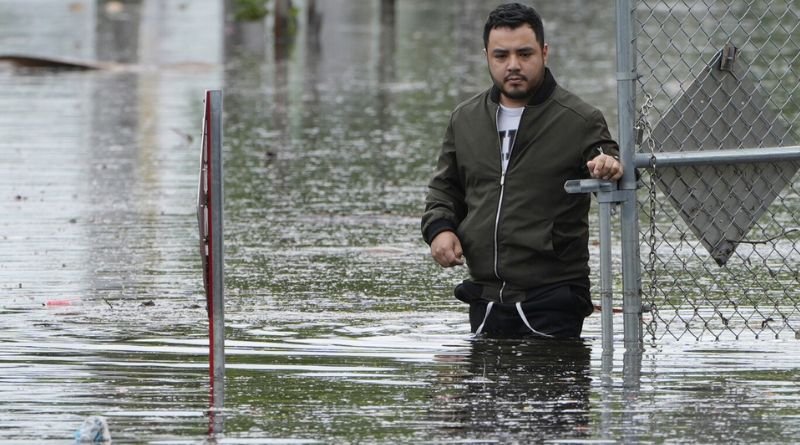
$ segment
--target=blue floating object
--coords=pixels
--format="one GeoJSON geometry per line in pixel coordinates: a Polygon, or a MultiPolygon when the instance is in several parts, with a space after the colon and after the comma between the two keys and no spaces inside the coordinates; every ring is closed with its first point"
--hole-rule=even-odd
{"type": "Polygon", "coordinates": [[[107,444],[111,443],[111,437],[107,422],[105,418],[101,416],[91,416],[86,418],[81,426],[75,433],[75,444],[107,444]]]}

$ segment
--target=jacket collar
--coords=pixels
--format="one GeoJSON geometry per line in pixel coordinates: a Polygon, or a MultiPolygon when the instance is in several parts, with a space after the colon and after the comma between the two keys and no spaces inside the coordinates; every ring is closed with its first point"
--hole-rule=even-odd
{"type": "MultiPolygon", "coordinates": [[[[530,106],[534,106],[542,104],[551,96],[557,85],[557,84],[549,68],[545,67],[545,75],[542,83],[539,88],[530,99],[527,105],[530,106]]],[[[490,98],[494,103],[499,104],[500,102],[500,90],[496,85],[492,85],[490,92],[490,98]]]]}

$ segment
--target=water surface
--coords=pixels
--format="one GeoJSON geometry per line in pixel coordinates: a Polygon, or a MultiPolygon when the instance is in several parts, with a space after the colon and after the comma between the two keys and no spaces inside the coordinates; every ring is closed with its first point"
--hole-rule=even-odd
{"type": "MultiPolygon", "coordinates": [[[[450,296],[453,285],[464,278],[464,270],[443,270],[433,264],[417,230],[426,184],[452,106],[487,85],[480,35],[486,5],[477,1],[450,3],[422,0],[398,2],[393,21],[381,13],[379,1],[318,1],[323,20],[317,37],[302,19],[292,47],[274,47],[268,29],[242,31],[240,46],[228,48],[218,6],[211,2],[125,2],[122,12],[98,2],[37,0],[35,10],[20,0],[0,3],[0,51],[115,61],[112,70],[59,71],[0,66],[0,334],[0,440],[16,443],[66,443],[86,415],[106,415],[117,443],[616,443],[620,442],[781,443],[800,441],[800,390],[797,386],[800,344],[793,338],[686,343],[667,338],[645,346],[643,353],[624,353],[619,341],[613,356],[603,356],[599,340],[599,315],[588,318],[581,342],[496,341],[470,338],[464,306],[450,296]],[[195,209],[203,89],[222,88],[225,93],[225,197],[227,382],[223,432],[209,436],[206,319],[197,245],[195,209]]],[[[598,105],[615,128],[613,1],[542,3],[551,47],[551,65],[559,82],[598,105]]]]}

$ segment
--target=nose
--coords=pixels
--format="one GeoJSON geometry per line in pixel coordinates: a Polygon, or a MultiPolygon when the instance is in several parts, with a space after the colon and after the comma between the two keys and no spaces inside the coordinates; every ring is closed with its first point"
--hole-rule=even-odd
{"type": "Polygon", "coordinates": [[[512,72],[521,70],[520,69],[520,63],[519,58],[515,55],[511,54],[513,55],[510,55],[508,61],[507,70],[512,72]]]}

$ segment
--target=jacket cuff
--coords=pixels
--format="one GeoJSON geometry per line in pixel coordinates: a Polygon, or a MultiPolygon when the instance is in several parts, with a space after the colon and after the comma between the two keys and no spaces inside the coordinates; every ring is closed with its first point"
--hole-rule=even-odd
{"type": "Polygon", "coordinates": [[[433,222],[428,226],[424,234],[424,239],[427,244],[430,245],[433,239],[440,233],[445,231],[449,231],[456,232],[456,228],[455,224],[448,220],[444,219],[440,219],[433,222]]]}
{"type": "Polygon", "coordinates": [[[595,152],[591,158],[593,158],[601,154],[605,154],[611,156],[617,160],[620,161],[620,152],[616,146],[605,146],[599,145],[595,148],[595,152]]]}

